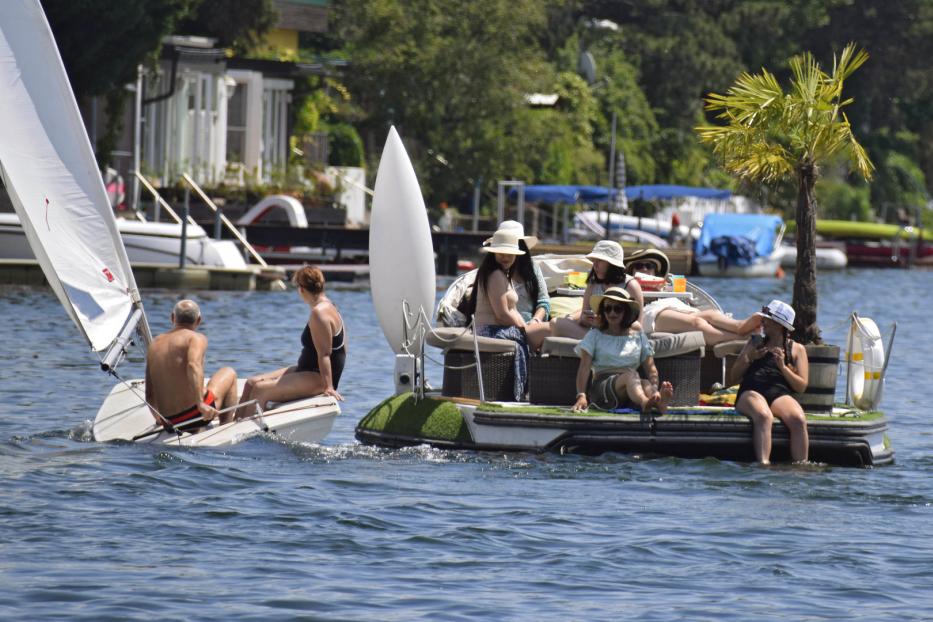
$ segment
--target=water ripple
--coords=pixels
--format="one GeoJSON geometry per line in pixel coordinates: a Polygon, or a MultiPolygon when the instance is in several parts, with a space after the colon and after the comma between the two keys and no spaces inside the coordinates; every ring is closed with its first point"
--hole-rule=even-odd
{"type": "MultiPolygon", "coordinates": [[[[8,346],[0,363],[0,475],[5,483],[0,505],[0,617],[7,619],[142,620],[159,619],[446,620],[563,618],[593,620],[733,620],[798,618],[812,620],[921,620],[933,618],[933,566],[933,460],[929,408],[915,381],[930,376],[932,343],[922,292],[933,291],[933,273],[852,271],[822,276],[820,318],[826,338],[839,343],[846,333],[842,309],[857,309],[886,329],[895,318],[900,327],[885,392],[897,460],[895,466],[861,471],[820,465],[761,467],[712,459],[692,460],[611,453],[595,456],[438,450],[424,445],[392,450],[361,445],[352,437],[355,423],[391,390],[392,353],[384,346],[366,291],[340,290],[332,294],[347,320],[352,356],[340,389],[347,399],[332,434],[321,444],[290,443],[265,436],[219,451],[93,442],[90,422],[108,387],[49,291],[0,287],[0,319],[0,340],[8,346]],[[903,300],[865,300],[859,284],[882,277],[903,300]]],[[[208,368],[231,364],[244,374],[293,362],[305,308],[292,294],[197,292],[211,344],[208,368]],[[274,329],[267,320],[273,308],[278,319],[274,329]],[[253,330],[228,332],[231,326],[252,326],[253,330]]],[[[750,280],[739,297],[718,281],[702,281],[737,317],[754,311],[764,298],[790,298],[790,280],[750,280]]],[[[164,330],[176,292],[145,293],[154,331],[164,330]]],[[[125,377],[142,375],[139,361],[125,364],[125,377]]],[[[429,381],[440,385],[440,369],[428,367],[429,381]]]]}

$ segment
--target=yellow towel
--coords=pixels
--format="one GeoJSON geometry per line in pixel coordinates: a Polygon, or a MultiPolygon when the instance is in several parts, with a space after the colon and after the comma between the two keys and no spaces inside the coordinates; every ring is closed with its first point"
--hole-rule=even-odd
{"type": "Polygon", "coordinates": [[[699,394],[699,405],[716,406],[734,406],[736,401],[738,385],[718,390],[711,394],[699,394]]]}

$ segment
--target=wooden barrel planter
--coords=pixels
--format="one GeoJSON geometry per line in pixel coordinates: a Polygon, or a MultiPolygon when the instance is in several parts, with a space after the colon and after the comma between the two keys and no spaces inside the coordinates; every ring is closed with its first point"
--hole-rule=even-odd
{"type": "Polygon", "coordinates": [[[805,412],[831,412],[835,401],[835,393],[838,374],[840,347],[828,344],[818,345],[811,344],[806,346],[809,363],[809,380],[806,392],[794,394],[795,399],[800,403],[805,412]]]}

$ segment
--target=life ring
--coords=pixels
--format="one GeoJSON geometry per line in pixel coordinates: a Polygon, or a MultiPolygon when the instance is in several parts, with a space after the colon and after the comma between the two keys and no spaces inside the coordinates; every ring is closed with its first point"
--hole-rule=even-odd
{"type": "Polygon", "coordinates": [[[851,366],[848,399],[850,403],[863,410],[874,410],[880,403],[883,388],[884,348],[880,330],[871,318],[854,317],[850,328],[849,341],[850,345],[849,362],[851,366]]]}

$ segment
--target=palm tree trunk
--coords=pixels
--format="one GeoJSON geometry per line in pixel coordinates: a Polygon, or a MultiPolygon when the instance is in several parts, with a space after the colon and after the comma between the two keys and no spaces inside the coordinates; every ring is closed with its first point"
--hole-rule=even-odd
{"type": "Polygon", "coordinates": [[[797,253],[792,305],[796,311],[795,330],[792,337],[801,344],[822,343],[819,329],[816,322],[817,316],[816,266],[815,259],[815,224],[816,206],[814,187],[817,173],[815,164],[802,164],[798,169],[798,195],[796,209],[796,237],[797,253]]]}

